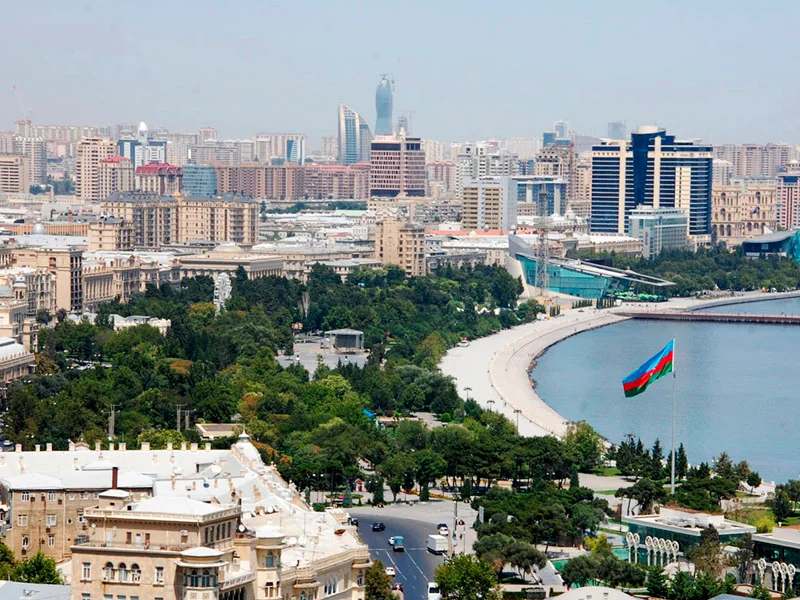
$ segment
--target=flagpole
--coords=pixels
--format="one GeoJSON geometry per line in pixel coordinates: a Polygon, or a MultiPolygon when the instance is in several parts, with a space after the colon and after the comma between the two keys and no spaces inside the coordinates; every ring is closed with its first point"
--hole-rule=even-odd
{"type": "Polygon", "coordinates": [[[671,493],[674,497],[675,491],[675,473],[676,451],[676,379],[675,356],[675,341],[673,338],[673,363],[672,367],[673,375],[673,404],[672,427],[672,443],[671,466],[671,493]]]}

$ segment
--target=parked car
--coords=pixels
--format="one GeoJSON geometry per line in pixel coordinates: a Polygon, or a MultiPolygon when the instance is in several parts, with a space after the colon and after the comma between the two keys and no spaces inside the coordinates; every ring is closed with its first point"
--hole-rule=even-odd
{"type": "Polygon", "coordinates": [[[391,589],[394,591],[400,591],[404,593],[404,585],[400,583],[397,583],[393,584],[391,589]]]}
{"type": "Polygon", "coordinates": [[[445,523],[441,523],[438,525],[438,529],[439,535],[446,537],[447,537],[449,533],[449,529],[447,525],[445,523]]]}
{"type": "Polygon", "coordinates": [[[385,529],[385,524],[381,522],[374,522],[371,527],[373,532],[383,532],[385,529]]]}
{"type": "Polygon", "coordinates": [[[428,582],[427,600],[441,600],[441,593],[437,583],[435,582],[428,582]]]}
{"type": "Polygon", "coordinates": [[[354,527],[358,528],[359,524],[358,518],[352,517],[351,516],[348,520],[350,525],[354,527]]]}
{"type": "Polygon", "coordinates": [[[391,577],[395,577],[396,575],[396,569],[393,567],[386,567],[385,570],[385,574],[391,577]]]}

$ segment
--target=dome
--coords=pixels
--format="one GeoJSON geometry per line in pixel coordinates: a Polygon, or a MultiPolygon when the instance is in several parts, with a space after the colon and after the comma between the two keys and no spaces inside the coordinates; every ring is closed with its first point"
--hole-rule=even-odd
{"type": "Polygon", "coordinates": [[[36,223],[33,227],[31,233],[35,235],[45,235],[46,231],[45,226],[41,223],[36,223]]]}
{"type": "Polygon", "coordinates": [[[215,253],[240,253],[243,251],[242,247],[233,242],[224,242],[215,247],[213,251],[215,253]]]}
{"type": "Polygon", "coordinates": [[[138,127],[138,131],[141,133],[142,132],[148,132],[149,130],[147,124],[143,121],[141,121],[138,127]]]}

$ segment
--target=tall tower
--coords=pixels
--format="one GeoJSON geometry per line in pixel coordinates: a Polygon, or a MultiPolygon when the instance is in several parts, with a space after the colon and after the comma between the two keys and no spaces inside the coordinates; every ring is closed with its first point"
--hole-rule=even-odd
{"type": "Polygon", "coordinates": [[[393,131],[392,124],[392,108],[393,82],[387,79],[386,74],[382,75],[376,91],[376,97],[375,101],[376,105],[377,118],[375,130],[375,135],[392,135],[393,131]]]}
{"type": "Polygon", "coordinates": [[[338,138],[339,164],[348,165],[358,162],[364,162],[369,161],[370,151],[370,144],[372,137],[367,123],[356,111],[341,103],[338,112],[338,138]]]}

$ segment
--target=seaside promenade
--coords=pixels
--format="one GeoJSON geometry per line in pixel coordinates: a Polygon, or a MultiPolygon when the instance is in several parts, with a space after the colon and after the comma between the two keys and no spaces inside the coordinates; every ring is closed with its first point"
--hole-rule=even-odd
{"type": "MultiPolygon", "coordinates": [[[[675,299],[659,304],[626,304],[620,307],[600,310],[591,308],[565,310],[561,316],[515,327],[472,342],[468,347],[456,347],[449,350],[440,363],[441,372],[454,378],[461,397],[475,400],[483,409],[497,411],[518,426],[519,434],[527,436],[555,435],[561,437],[566,431],[569,422],[543,401],[535,391],[528,373],[532,361],[549,347],[567,338],[582,332],[626,320],[631,312],[689,311],[727,304],[782,299],[800,296],[800,292],[764,294],[760,292],[753,292],[702,300],[687,298],[675,299]]],[[[576,357],[576,368],[580,368],[580,357],[576,357]]]]}

